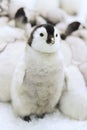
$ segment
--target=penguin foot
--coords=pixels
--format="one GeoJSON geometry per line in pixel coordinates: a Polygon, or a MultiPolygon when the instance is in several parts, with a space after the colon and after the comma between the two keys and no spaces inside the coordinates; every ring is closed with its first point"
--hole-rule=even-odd
{"type": "Polygon", "coordinates": [[[40,118],[43,119],[45,115],[46,114],[42,114],[40,115],[36,115],[36,118],[40,118]]]}
{"type": "Polygon", "coordinates": [[[25,121],[30,122],[31,120],[30,116],[26,116],[22,119],[25,121]]]}

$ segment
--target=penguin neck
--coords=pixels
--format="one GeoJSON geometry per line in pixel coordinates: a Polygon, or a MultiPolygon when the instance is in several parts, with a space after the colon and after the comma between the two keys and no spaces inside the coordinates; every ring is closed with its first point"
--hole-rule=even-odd
{"type": "Polygon", "coordinates": [[[40,57],[44,59],[45,58],[53,58],[59,55],[59,52],[57,51],[53,53],[47,53],[43,52],[43,53],[34,49],[28,45],[27,44],[26,51],[26,58],[31,57],[36,57],[40,58],[40,57]]]}

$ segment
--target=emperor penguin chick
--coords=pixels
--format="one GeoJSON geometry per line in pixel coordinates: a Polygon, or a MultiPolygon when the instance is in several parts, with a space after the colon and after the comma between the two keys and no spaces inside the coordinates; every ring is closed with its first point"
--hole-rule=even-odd
{"type": "Polygon", "coordinates": [[[14,77],[13,79],[11,92],[13,108],[17,115],[25,119],[29,119],[30,118],[25,118],[23,117],[27,117],[31,115],[41,116],[46,113],[51,113],[54,109],[60,98],[62,92],[64,80],[64,71],[63,62],[60,50],[60,37],[58,31],[52,25],[48,24],[44,24],[36,27],[32,32],[28,41],[28,43],[25,50],[25,53],[19,61],[19,63],[15,71],[14,77]]]}

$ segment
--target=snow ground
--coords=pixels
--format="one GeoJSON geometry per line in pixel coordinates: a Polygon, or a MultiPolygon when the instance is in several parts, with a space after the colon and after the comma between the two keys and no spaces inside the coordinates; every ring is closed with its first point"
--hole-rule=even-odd
{"type": "Polygon", "coordinates": [[[49,115],[47,115],[42,119],[37,119],[33,118],[31,122],[28,123],[17,117],[16,116],[13,112],[10,104],[6,103],[0,103],[0,130],[87,130],[87,121],[78,121],[70,119],[62,115],[59,111],[49,115]]]}

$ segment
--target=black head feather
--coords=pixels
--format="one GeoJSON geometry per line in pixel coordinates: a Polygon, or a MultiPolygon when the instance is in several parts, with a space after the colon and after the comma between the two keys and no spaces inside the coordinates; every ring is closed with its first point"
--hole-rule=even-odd
{"type": "Polygon", "coordinates": [[[15,15],[15,19],[17,19],[21,17],[23,18],[23,21],[21,22],[26,23],[28,22],[28,20],[25,13],[24,8],[19,8],[21,9],[18,9],[15,15]]]}
{"type": "Polygon", "coordinates": [[[80,22],[76,21],[71,23],[70,23],[67,28],[66,27],[65,33],[61,34],[61,39],[64,40],[65,40],[67,36],[68,36],[75,31],[79,29],[79,26],[82,24],[80,22]]]}
{"type": "Polygon", "coordinates": [[[54,26],[50,24],[43,24],[41,25],[40,25],[34,28],[34,30],[32,32],[28,41],[28,44],[31,46],[33,38],[33,35],[35,31],[39,28],[44,27],[46,30],[48,35],[47,40],[49,43],[50,41],[49,42],[50,37],[54,37],[54,26]]]}

